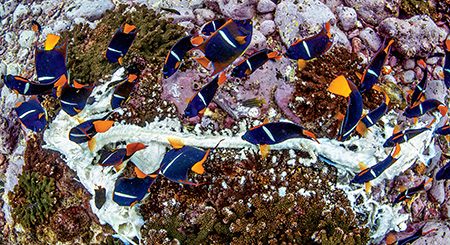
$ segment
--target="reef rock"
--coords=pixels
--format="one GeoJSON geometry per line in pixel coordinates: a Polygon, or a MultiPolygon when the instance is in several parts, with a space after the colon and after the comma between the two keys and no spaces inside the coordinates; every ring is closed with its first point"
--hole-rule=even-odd
{"type": "Polygon", "coordinates": [[[290,0],[285,0],[280,2],[277,6],[274,20],[278,27],[283,41],[286,45],[290,45],[297,37],[304,38],[312,35],[318,33],[326,22],[331,20],[332,24],[337,20],[331,10],[324,4],[318,0],[300,0],[296,1],[290,0]]]}
{"type": "Polygon", "coordinates": [[[373,25],[377,25],[386,18],[390,17],[394,17],[398,16],[399,12],[400,0],[345,0],[346,5],[354,8],[361,19],[368,23],[373,25]]]}
{"type": "Polygon", "coordinates": [[[336,9],[339,22],[343,29],[346,31],[353,29],[356,25],[357,19],[357,14],[355,10],[355,9],[349,7],[341,6],[336,9]]]}
{"type": "Polygon", "coordinates": [[[428,222],[424,227],[424,232],[430,231],[434,229],[436,230],[424,236],[421,237],[413,243],[416,245],[435,244],[447,244],[450,239],[450,230],[448,226],[444,223],[432,222],[428,222]]]}
{"type": "Polygon", "coordinates": [[[103,14],[103,13],[114,8],[114,4],[108,0],[103,1],[83,0],[76,0],[70,5],[65,7],[70,10],[66,13],[66,17],[70,19],[74,19],[78,17],[83,17],[90,21],[99,20],[103,14]]]}
{"type": "Polygon", "coordinates": [[[366,28],[360,32],[359,36],[364,43],[373,51],[375,51],[379,49],[382,44],[382,40],[381,39],[376,32],[376,31],[369,27],[366,28]]]}
{"type": "Polygon", "coordinates": [[[257,0],[215,0],[220,9],[220,12],[225,16],[234,19],[249,19],[253,18],[256,14],[256,8],[255,6],[257,2],[257,0]]]}
{"type": "Polygon", "coordinates": [[[263,35],[268,36],[275,32],[276,28],[275,22],[271,20],[264,20],[260,25],[260,31],[263,35]]]}
{"type": "Polygon", "coordinates": [[[276,7],[276,5],[273,1],[269,0],[260,0],[257,5],[257,11],[260,13],[268,13],[274,11],[276,7]]]}
{"type": "Polygon", "coordinates": [[[427,88],[425,91],[425,95],[427,99],[436,99],[440,101],[445,101],[445,97],[447,96],[447,89],[444,82],[441,80],[428,80],[427,87],[427,88]]]}
{"type": "Polygon", "coordinates": [[[395,41],[394,46],[402,55],[409,57],[419,56],[423,57],[429,55],[444,38],[446,35],[445,31],[437,26],[429,16],[423,15],[418,15],[406,20],[401,20],[397,18],[388,18],[381,22],[379,26],[379,32],[388,37],[394,38],[395,41]]]}
{"type": "Polygon", "coordinates": [[[26,48],[30,48],[35,40],[36,40],[36,36],[34,32],[34,31],[29,30],[25,30],[21,32],[19,37],[19,41],[18,41],[20,46],[26,48]]]}

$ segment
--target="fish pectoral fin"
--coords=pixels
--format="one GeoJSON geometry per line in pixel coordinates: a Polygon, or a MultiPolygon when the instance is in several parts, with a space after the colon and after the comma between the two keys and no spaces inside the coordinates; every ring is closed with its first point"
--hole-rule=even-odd
{"type": "Polygon", "coordinates": [[[169,137],[168,139],[169,143],[172,147],[172,148],[176,149],[180,149],[185,146],[184,145],[184,144],[182,140],[178,138],[173,137],[169,137]]]}
{"type": "Polygon", "coordinates": [[[416,125],[418,121],[418,117],[414,117],[413,120],[413,124],[416,125]]]}
{"type": "Polygon", "coordinates": [[[138,142],[133,142],[135,143],[131,143],[126,146],[126,155],[129,156],[133,155],[136,152],[146,148],[147,146],[145,144],[138,142]]]}
{"type": "Polygon", "coordinates": [[[198,46],[202,44],[204,41],[204,40],[201,36],[197,36],[192,38],[191,37],[191,41],[190,39],[192,45],[194,46],[198,46]]]}
{"type": "Polygon", "coordinates": [[[140,201],[137,200],[133,201],[130,205],[130,207],[132,207],[136,205],[136,204],[140,201]]]}
{"type": "Polygon", "coordinates": [[[369,168],[368,167],[364,162],[359,162],[358,165],[361,171],[363,171],[369,168]]]}
{"type": "Polygon", "coordinates": [[[109,120],[100,120],[102,121],[97,121],[93,122],[93,124],[95,128],[96,132],[101,133],[103,133],[109,130],[113,125],[115,121],[109,120]]]}
{"type": "Polygon", "coordinates": [[[261,155],[263,159],[267,158],[268,155],[270,150],[270,146],[266,144],[267,145],[260,145],[260,149],[261,155]]]}
{"type": "Polygon", "coordinates": [[[119,57],[118,60],[119,65],[121,65],[122,67],[123,63],[123,57],[119,57]]]}
{"type": "Polygon", "coordinates": [[[300,71],[304,69],[306,67],[307,63],[307,61],[302,59],[298,59],[300,60],[297,60],[298,70],[300,70],[300,71]]]}
{"type": "Polygon", "coordinates": [[[339,95],[346,97],[348,97],[352,91],[351,89],[348,81],[344,76],[340,75],[331,82],[328,88],[328,91],[334,94],[339,95]]]}
{"type": "Polygon", "coordinates": [[[148,175],[143,172],[137,167],[135,165],[134,170],[135,172],[137,177],[142,179],[147,177],[148,175]]]}
{"type": "Polygon", "coordinates": [[[44,44],[44,49],[48,51],[48,50],[52,50],[56,45],[60,39],[60,36],[53,34],[48,34],[44,44]]]}
{"type": "Polygon", "coordinates": [[[371,183],[369,182],[365,182],[364,184],[366,193],[370,193],[371,191],[371,183]]]}
{"type": "Polygon", "coordinates": [[[205,171],[203,165],[203,164],[207,159],[209,155],[210,151],[210,149],[208,149],[205,153],[205,154],[202,159],[193,165],[191,169],[194,172],[201,175],[202,173],[203,175],[205,171]]]}
{"type": "Polygon", "coordinates": [[[302,134],[306,136],[308,138],[315,141],[320,144],[320,143],[317,139],[316,135],[312,132],[308,130],[303,129],[302,132],[302,134]]]}
{"type": "Polygon", "coordinates": [[[211,61],[207,58],[204,56],[199,56],[201,57],[196,57],[194,58],[200,65],[206,69],[209,69],[211,66],[211,61]]]}
{"type": "Polygon", "coordinates": [[[91,152],[93,152],[96,146],[96,140],[97,139],[93,138],[89,140],[88,143],[88,147],[91,152]]]}
{"type": "Polygon", "coordinates": [[[241,45],[245,44],[246,40],[245,40],[247,36],[238,36],[234,39],[241,45]]]}
{"type": "Polygon", "coordinates": [[[406,191],[408,188],[405,186],[403,185],[399,187],[399,191],[402,192],[406,191]]]}
{"type": "Polygon", "coordinates": [[[393,148],[391,156],[394,158],[397,158],[399,156],[401,149],[400,144],[396,144],[394,150],[393,148]]]}
{"type": "Polygon", "coordinates": [[[46,114],[44,113],[40,113],[38,116],[39,120],[40,119],[46,114]]]}

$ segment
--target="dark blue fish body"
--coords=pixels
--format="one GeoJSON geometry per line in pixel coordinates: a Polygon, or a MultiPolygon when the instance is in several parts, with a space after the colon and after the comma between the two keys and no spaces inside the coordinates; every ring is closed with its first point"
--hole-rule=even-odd
{"type": "Polygon", "coordinates": [[[269,57],[269,54],[273,54],[274,51],[268,49],[264,49],[260,51],[259,51],[252,55],[247,59],[242,62],[233,69],[231,75],[234,77],[242,78],[247,76],[249,75],[263,65],[270,59],[272,59],[273,60],[281,56],[269,57]]]}
{"type": "Polygon", "coordinates": [[[426,100],[423,102],[413,107],[407,107],[404,111],[403,115],[409,118],[419,117],[430,111],[437,109],[440,111],[443,116],[447,113],[447,108],[444,104],[439,101],[435,99],[429,99],[431,100],[426,100]]]}
{"type": "Polygon", "coordinates": [[[408,200],[412,198],[412,196],[421,191],[425,190],[425,181],[423,181],[420,185],[410,188],[402,192],[395,198],[394,203],[395,204],[399,203],[403,201],[408,200]]]}
{"type": "Polygon", "coordinates": [[[210,150],[205,151],[201,149],[189,146],[184,146],[179,149],[172,149],[167,152],[164,157],[160,165],[160,173],[167,178],[175,182],[186,184],[193,184],[188,181],[188,174],[189,172],[195,164],[202,163],[206,160],[210,150]]]}
{"type": "Polygon", "coordinates": [[[107,60],[111,63],[115,63],[117,62],[121,63],[120,59],[125,56],[132,44],[137,34],[137,30],[135,26],[131,25],[125,23],[116,31],[112,39],[109,44],[106,52],[106,56],[107,60]]]}
{"type": "Polygon", "coordinates": [[[363,75],[360,87],[359,88],[360,92],[363,93],[370,90],[378,81],[382,70],[382,68],[390,52],[390,49],[393,42],[393,40],[390,40],[386,46],[384,45],[379,49],[370,63],[366,68],[363,75]]]}
{"type": "Polygon", "coordinates": [[[219,87],[219,75],[217,75],[214,79],[203,87],[202,88],[190,101],[187,106],[184,112],[184,116],[191,118],[196,116],[200,114],[206,109],[213,99],[219,87]]]}
{"type": "Polygon", "coordinates": [[[205,56],[204,58],[211,63],[214,69],[213,76],[223,70],[244,53],[251,41],[253,29],[252,22],[251,20],[228,20],[219,30],[214,33],[206,40],[198,46],[198,49],[202,51],[205,56]]]}
{"type": "MultiPolygon", "coordinates": [[[[340,129],[338,133],[338,140],[343,141],[347,139],[356,127],[362,115],[363,104],[362,97],[359,91],[358,91],[355,86],[349,97],[349,101],[345,117],[341,125],[340,129]]],[[[352,86],[354,86],[353,83],[352,86]]]]}
{"type": "Polygon", "coordinates": [[[387,112],[388,108],[387,104],[384,101],[380,106],[375,109],[371,111],[360,120],[365,124],[365,126],[368,128],[376,124],[381,117],[387,112]]]}
{"type": "Polygon", "coordinates": [[[201,29],[201,33],[206,36],[210,36],[211,34],[215,32],[226,23],[227,19],[218,19],[211,21],[204,25],[205,26],[201,29]]]}
{"type": "Polygon", "coordinates": [[[41,105],[37,99],[29,99],[31,100],[21,103],[19,103],[15,110],[17,114],[18,118],[22,125],[31,130],[35,132],[39,132],[43,131],[46,126],[47,122],[44,108],[41,105]]]}
{"type": "Polygon", "coordinates": [[[116,150],[102,152],[100,157],[99,164],[102,166],[114,166],[119,164],[122,163],[126,156],[127,152],[128,151],[124,148],[119,148],[121,149],[114,149],[116,150]]]}
{"type": "Polygon", "coordinates": [[[420,100],[424,95],[425,90],[427,86],[427,79],[428,71],[429,70],[425,69],[422,80],[421,81],[419,84],[417,84],[412,95],[411,96],[411,101],[410,105],[413,106],[414,106],[416,102],[420,101],[420,100]]]}
{"type": "Polygon", "coordinates": [[[310,60],[319,56],[326,52],[330,48],[332,44],[331,36],[330,31],[330,24],[328,21],[324,26],[321,32],[314,36],[301,40],[295,42],[288,48],[286,52],[286,56],[291,59],[297,60],[301,59],[302,60],[310,60]]]}
{"type": "Polygon", "coordinates": [[[443,135],[445,136],[450,134],[450,125],[445,125],[441,127],[436,129],[435,132],[436,134],[443,135]]]}
{"type": "Polygon", "coordinates": [[[306,138],[316,140],[314,134],[300,126],[292,123],[286,122],[276,122],[274,123],[268,123],[257,126],[250,129],[242,136],[242,139],[256,145],[268,145],[277,144],[289,139],[296,138],[306,138]]]}
{"type": "Polygon", "coordinates": [[[440,169],[436,175],[436,180],[450,179],[450,161],[448,161],[445,166],[440,169]]]}
{"type": "Polygon", "coordinates": [[[53,50],[36,49],[35,58],[35,64],[36,72],[38,79],[39,84],[53,84],[64,75],[66,75],[67,71],[66,62],[66,57],[67,41],[62,46],[52,49],[53,50]]]}
{"type": "Polygon", "coordinates": [[[102,118],[98,119],[94,119],[88,120],[72,128],[69,133],[69,139],[74,142],[78,144],[79,144],[90,141],[98,132],[95,125],[96,123],[99,124],[107,123],[107,125],[101,125],[102,127],[102,131],[104,132],[106,131],[112,126],[113,122],[111,121],[104,121],[111,115],[109,114],[108,114],[102,118]]]}
{"type": "Polygon", "coordinates": [[[119,178],[116,182],[113,194],[113,201],[117,203],[118,205],[123,206],[132,206],[143,199],[148,192],[151,185],[154,181],[154,179],[148,176],[144,178],[119,178]]]}
{"type": "Polygon", "coordinates": [[[448,89],[450,89],[450,39],[448,39],[449,38],[448,36],[446,41],[445,45],[446,47],[445,54],[445,61],[443,69],[444,75],[444,81],[447,88],[448,89]]]}
{"type": "Polygon", "coordinates": [[[94,87],[89,87],[85,86],[77,88],[66,84],[62,89],[60,97],[60,103],[62,108],[68,115],[72,116],[76,115],[83,110],[90,95],[94,87]]]}
{"type": "Polygon", "coordinates": [[[125,81],[116,86],[113,94],[111,98],[111,105],[112,109],[115,109],[120,107],[124,105],[127,101],[131,93],[134,89],[136,85],[138,82],[137,76],[135,77],[130,77],[134,75],[128,75],[128,76],[125,80],[125,81]]]}
{"type": "Polygon", "coordinates": [[[187,52],[194,48],[193,44],[191,42],[192,35],[190,35],[180,39],[171,49],[167,55],[164,63],[163,72],[163,76],[164,78],[168,78],[174,74],[180,67],[181,63],[187,52]]]}
{"type": "Polygon", "coordinates": [[[363,184],[372,180],[376,178],[380,175],[388,168],[398,160],[397,155],[399,152],[399,148],[394,148],[390,155],[389,155],[382,161],[370,167],[363,170],[359,173],[352,179],[350,183],[352,183],[363,184]]]}
{"type": "Polygon", "coordinates": [[[428,130],[431,128],[425,127],[422,128],[416,129],[410,129],[402,131],[395,133],[390,137],[389,137],[383,145],[383,147],[392,147],[396,145],[397,144],[403,143],[428,130]]]}
{"type": "Polygon", "coordinates": [[[398,241],[397,244],[398,245],[402,245],[411,244],[422,236],[423,232],[423,227],[422,227],[412,235],[408,237],[398,241]]]}
{"type": "Polygon", "coordinates": [[[19,94],[26,95],[40,95],[47,94],[51,93],[53,88],[53,84],[46,84],[48,85],[34,83],[25,78],[19,76],[7,75],[5,76],[4,77],[4,84],[10,89],[14,91],[19,94]]]}

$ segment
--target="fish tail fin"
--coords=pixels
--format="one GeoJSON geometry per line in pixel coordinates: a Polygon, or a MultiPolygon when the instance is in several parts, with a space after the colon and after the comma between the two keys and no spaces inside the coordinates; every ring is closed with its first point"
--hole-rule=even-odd
{"type": "Polygon", "coordinates": [[[260,149],[261,155],[263,159],[266,159],[268,155],[270,150],[270,146],[266,144],[267,145],[260,145],[260,149]]]}
{"type": "Polygon", "coordinates": [[[103,133],[109,130],[113,125],[115,121],[111,120],[101,120],[93,122],[94,127],[97,133],[103,133]]]}
{"type": "Polygon", "coordinates": [[[55,34],[48,34],[44,44],[44,49],[47,50],[52,50],[56,45],[60,39],[60,36],[59,36],[55,34]]]}
{"type": "Polygon", "coordinates": [[[331,38],[332,36],[330,31],[331,29],[331,23],[332,22],[328,21],[324,24],[324,29],[328,38],[331,38]]]}
{"type": "Polygon", "coordinates": [[[196,47],[200,46],[204,41],[203,37],[199,36],[198,36],[191,38],[191,40],[190,41],[193,46],[196,47]]]}
{"type": "Polygon", "coordinates": [[[328,91],[334,94],[344,96],[344,97],[348,97],[352,91],[351,86],[350,88],[349,81],[342,75],[340,75],[331,82],[328,88],[328,91]]]}
{"type": "Polygon", "coordinates": [[[282,57],[280,53],[276,51],[271,51],[273,52],[269,52],[267,55],[268,58],[272,60],[281,60],[282,57]]]}
{"type": "Polygon", "coordinates": [[[96,146],[96,140],[95,138],[91,138],[88,142],[88,147],[91,152],[93,152],[96,146]]]}
{"type": "Polygon", "coordinates": [[[450,52],[450,34],[445,41],[445,45],[446,51],[450,52]]]}
{"type": "Polygon", "coordinates": [[[446,115],[448,110],[447,106],[446,106],[442,104],[438,106],[438,109],[441,115],[444,116],[446,115]]]}
{"type": "Polygon", "coordinates": [[[315,141],[320,144],[320,143],[317,139],[316,135],[312,132],[308,130],[303,129],[302,132],[303,135],[307,136],[307,138],[308,138],[315,141]]]}
{"type": "Polygon", "coordinates": [[[131,143],[126,146],[126,155],[129,156],[133,155],[136,152],[146,148],[147,146],[145,144],[138,142],[133,142],[135,143],[131,143]]]}
{"type": "Polygon", "coordinates": [[[136,31],[136,26],[131,24],[125,23],[124,22],[123,29],[123,33],[128,34],[134,31],[135,29],[136,31]]]}
{"type": "Polygon", "coordinates": [[[137,167],[135,165],[134,169],[136,176],[141,179],[146,178],[148,175],[143,172],[137,167]]]}
{"type": "Polygon", "coordinates": [[[396,144],[394,149],[392,151],[391,155],[393,158],[397,158],[399,156],[401,149],[400,144],[396,144]]]}
{"type": "Polygon", "coordinates": [[[211,61],[207,58],[204,56],[200,56],[202,57],[195,57],[194,60],[196,60],[200,65],[206,69],[212,68],[211,67],[211,61]]]}
{"type": "Polygon", "coordinates": [[[307,61],[302,59],[298,59],[300,60],[297,60],[298,70],[300,70],[300,71],[304,69],[306,67],[307,63],[307,61]]]}
{"type": "Polygon", "coordinates": [[[200,174],[204,174],[205,170],[204,169],[203,164],[207,159],[211,150],[209,149],[208,149],[202,159],[196,163],[191,167],[191,170],[196,173],[202,175],[200,174]]]}
{"type": "Polygon", "coordinates": [[[361,136],[365,136],[367,134],[368,130],[367,126],[363,123],[365,122],[359,121],[356,127],[356,129],[357,133],[361,135],[361,136]]]}
{"type": "Polygon", "coordinates": [[[225,72],[221,72],[218,76],[219,76],[218,79],[218,85],[220,86],[224,84],[226,82],[227,78],[226,74],[225,72]]]}
{"type": "Polygon", "coordinates": [[[390,51],[390,49],[392,45],[394,42],[394,40],[393,39],[389,39],[387,44],[385,48],[384,47],[384,51],[387,55],[390,51]]]}
{"type": "Polygon", "coordinates": [[[174,137],[170,137],[167,139],[169,143],[172,147],[172,148],[177,149],[181,149],[184,145],[183,141],[179,138],[174,137]]]}

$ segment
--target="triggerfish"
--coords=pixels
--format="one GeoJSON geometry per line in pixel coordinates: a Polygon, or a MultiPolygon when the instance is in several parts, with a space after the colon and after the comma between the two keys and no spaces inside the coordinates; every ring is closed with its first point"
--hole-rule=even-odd
{"type": "Polygon", "coordinates": [[[361,94],[368,91],[378,82],[380,74],[381,74],[383,66],[385,63],[390,52],[391,47],[394,41],[390,39],[385,46],[386,42],[385,40],[383,44],[372,59],[368,66],[366,68],[362,76],[361,81],[360,87],[359,88],[361,94]]]}
{"type": "Polygon", "coordinates": [[[269,123],[267,119],[262,124],[254,127],[248,130],[242,137],[242,139],[256,145],[260,145],[260,149],[262,157],[265,158],[268,154],[270,149],[269,145],[277,144],[292,138],[306,138],[318,142],[315,134],[296,124],[288,122],[279,122],[269,123]]]}
{"type": "Polygon", "coordinates": [[[92,119],[84,122],[72,128],[69,133],[69,139],[74,142],[78,144],[85,143],[83,142],[88,142],[88,146],[91,151],[93,151],[95,147],[96,143],[94,136],[98,133],[102,133],[107,131],[111,128],[114,123],[114,121],[106,119],[110,116],[110,112],[102,118],[98,119],[92,119]]]}
{"type": "Polygon", "coordinates": [[[60,39],[60,37],[56,35],[52,34],[48,34],[46,40],[44,44],[44,49],[36,48],[35,59],[35,65],[37,77],[40,84],[55,84],[55,87],[64,84],[67,80],[66,54],[67,48],[67,40],[61,45],[57,47],[56,46],[60,39]]]}
{"type": "Polygon", "coordinates": [[[167,55],[164,63],[163,72],[163,77],[166,79],[173,75],[180,67],[182,63],[183,59],[188,51],[195,47],[194,46],[191,40],[194,36],[190,35],[180,39],[171,49],[167,55]]]}
{"type": "Polygon", "coordinates": [[[101,153],[100,160],[99,158],[98,164],[102,166],[115,166],[116,170],[120,170],[136,152],[142,150],[146,148],[146,145],[143,144],[138,142],[133,142],[135,143],[130,143],[125,147],[127,148],[120,148],[109,151],[105,151],[101,153]]]}
{"type": "Polygon", "coordinates": [[[51,92],[53,88],[53,84],[39,84],[32,82],[25,78],[19,76],[7,75],[5,75],[3,81],[4,79],[4,84],[10,89],[17,94],[28,95],[40,95],[47,94],[51,93],[51,92]]]}
{"type": "Polygon", "coordinates": [[[205,55],[195,59],[205,68],[212,66],[213,70],[212,76],[222,71],[243,54],[250,44],[252,37],[253,28],[251,20],[234,20],[230,19],[207,39],[196,47],[205,55]]]}
{"type": "Polygon", "coordinates": [[[223,18],[219,19],[217,19],[209,22],[205,24],[201,30],[201,33],[206,36],[210,36],[211,34],[215,32],[227,22],[227,19],[223,18]]]}
{"type": "Polygon", "coordinates": [[[447,114],[448,109],[443,103],[438,100],[434,99],[428,99],[430,100],[426,100],[421,103],[416,105],[417,106],[409,107],[405,108],[403,115],[408,118],[415,118],[415,120],[426,113],[436,109],[438,109],[441,115],[444,116],[447,114]]]}
{"type": "Polygon", "coordinates": [[[151,186],[155,179],[149,176],[142,178],[137,177],[131,178],[121,178],[117,179],[113,193],[113,201],[117,203],[118,205],[123,206],[133,206],[137,203],[142,200],[149,191],[150,186],[151,186]]]}
{"type": "Polygon", "coordinates": [[[111,63],[115,63],[118,62],[121,66],[123,62],[123,57],[125,56],[132,44],[137,34],[137,30],[136,26],[124,23],[115,33],[107,48],[106,55],[107,60],[111,63]]]}
{"type": "Polygon", "coordinates": [[[264,49],[262,50],[257,52],[251,55],[249,58],[244,60],[233,69],[231,75],[234,77],[242,78],[248,76],[268,61],[271,60],[273,61],[282,59],[281,58],[281,56],[277,51],[273,51],[268,49],[264,49]]]}
{"type": "Polygon", "coordinates": [[[166,153],[160,165],[160,174],[172,181],[183,184],[194,185],[194,186],[201,185],[201,183],[195,183],[188,181],[188,174],[190,170],[198,174],[203,174],[205,170],[204,169],[203,164],[207,159],[211,150],[209,149],[205,151],[201,149],[194,147],[190,146],[186,146],[178,139],[173,138],[169,138],[169,142],[173,148],[166,153]]]}
{"type": "Polygon", "coordinates": [[[15,110],[17,114],[19,120],[22,125],[31,130],[35,132],[39,132],[43,131],[47,124],[46,113],[44,109],[41,105],[37,97],[33,96],[31,99],[25,102],[20,102],[16,104],[15,110]]]}
{"type": "Polygon", "coordinates": [[[71,84],[67,83],[61,88],[60,101],[61,107],[68,115],[72,116],[76,115],[83,110],[90,95],[93,89],[93,86],[87,85],[83,85],[74,80],[71,84]]]}
{"type": "Polygon", "coordinates": [[[390,99],[389,98],[385,91],[382,90],[379,86],[375,85],[374,84],[373,89],[383,93],[384,94],[384,98],[385,100],[375,109],[371,111],[366,115],[364,115],[358,124],[356,128],[356,130],[360,135],[364,136],[367,132],[370,127],[376,124],[381,117],[387,112],[390,99]]]}
{"type": "Polygon", "coordinates": [[[355,128],[356,128],[360,119],[362,115],[363,108],[363,104],[362,97],[355,84],[348,80],[342,75],[336,78],[329,86],[328,90],[329,92],[349,98],[348,103],[346,114],[342,121],[338,134],[338,140],[341,141],[347,139],[355,128]]]}
{"type": "Polygon", "coordinates": [[[433,178],[430,178],[426,181],[422,181],[419,185],[408,189],[403,191],[395,198],[394,203],[395,204],[405,201],[411,200],[414,195],[420,192],[425,190],[425,186],[426,186],[432,182],[433,178]]]}
{"type": "Polygon", "coordinates": [[[436,180],[439,180],[450,179],[450,161],[448,161],[445,166],[440,169],[436,175],[436,180]]]}
{"type": "Polygon", "coordinates": [[[210,103],[213,99],[219,87],[224,83],[225,83],[226,79],[225,72],[215,76],[213,80],[201,88],[201,90],[194,95],[190,100],[184,112],[185,117],[191,118],[199,115],[202,116],[204,112],[210,103]]]}
{"type": "Polygon", "coordinates": [[[431,123],[426,127],[421,128],[417,129],[410,129],[402,131],[400,131],[399,127],[397,124],[394,128],[392,136],[389,137],[383,145],[383,147],[392,147],[398,144],[406,142],[411,139],[424,132],[431,129],[430,128],[431,126],[434,121],[431,123]]]}
{"type": "Polygon", "coordinates": [[[115,87],[113,94],[111,98],[111,105],[112,109],[115,109],[120,107],[124,105],[127,101],[136,84],[138,83],[138,75],[136,74],[131,74],[131,73],[127,75],[127,77],[120,84],[115,87]]]}
{"type": "Polygon", "coordinates": [[[410,105],[412,107],[416,105],[424,98],[424,93],[427,86],[427,83],[428,69],[425,69],[422,80],[416,85],[414,90],[411,96],[410,105]]]}
{"type": "Polygon", "coordinates": [[[445,61],[443,69],[444,75],[444,81],[447,88],[448,89],[450,89],[450,35],[449,35],[446,40],[445,43],[445,61]]]}
{"type": "Polygon", "coordinates": [[[360,163],[359,165],[361,170],[361,172],[356,175],[355,176],[351,181],[350,183],[365,184],[365,186],[366,192],[370,192],[371,186],[370,181],[373,180],[379,176],[388,168],[397,161],[400,153],[400,149],[401,149],[399,144],[397,144],[392,150],[390,154],[382,161],[370,167],[367,167],[364,163],[360,163]]]}
{"type": "Polygon", "coordinates": [[[332,43],[332,36],[330,32],[330,28],[331,26],[330,22],[326,22],[323,26],[322,30],[317,34],[311,37],[302,40],[298,40],[293,43],[287,50],[285,54],[289,58],[295,60],[307,61],[316,58],[321,55],[325,53],[331,47],[332,43]]]}

